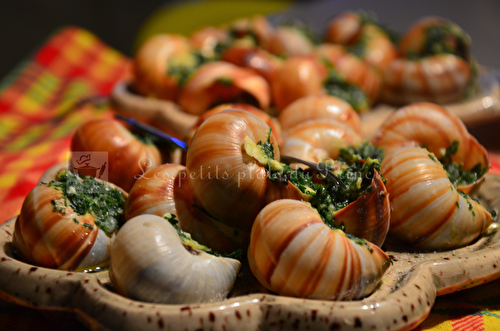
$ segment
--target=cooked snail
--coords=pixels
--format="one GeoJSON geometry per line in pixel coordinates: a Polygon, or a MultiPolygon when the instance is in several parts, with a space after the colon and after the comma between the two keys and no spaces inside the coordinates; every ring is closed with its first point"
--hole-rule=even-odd
{"type": "Polygon", "coordinates": [[[462,29],[452,22],[442,18],[430,17],[417,22],[403,37],[399,45],[403,58],[394,60],[384,73],[384,79],[385,87],[382,92],[382,99],[389,103],[402,105],[408,103],[422,101],[434,102],[441,104],[455,102],[472,92],[476,75],[476,64],[471,55],[470,46],[470,38],[462,29]]]}
{"type": "Polygon", "coordinates": [[[398,51],[386,29],[376,22],[375,19],[364,13],[345,12],[332,20],[327,29],[325,40],[330,43],[347,46],[350,51],[364,60],[364,61],[382,71],[394,60],[398,57],[398,51]]]}
{"type": "Polygon", "coordinates": [[[468,132],[466,127],[457,116],[441,106],[429,103],[416,103],[401,108],[392,114],[378,130],[372,140],[375,145],[379,146],[387,152],[404,145],[415,145],[424,146],[442,160],[455,186],[462,191],[469,192],[483,180],[486,171],[490,166],[489,156],[485,148],[468,132]]]}
{"type": "Polygon", "coordinates": [[[266,110],[270,104],[270,89],[266,80],[252,70],[240,67],[227,62],[217,61],[207,63],[198,68],[182,88],[178,100],[179,105],[188,113],[199,115],[214,106],[219,104],[231,102],[237,102],[255,104],[261,109],[266,110]]]}
{"type": "Polygon", "coordinates": [[[228,103],[219,105],[207,111],[199,116],[198,120],[192,128],[187,140],[190,141],[192,137],[201,124],[207,119],[213,115],[228,109],[239,109],[247,111],[257,116],[268,125],[271,129],[273,134],[280,144],[281,138],[281,128],[280,124],[277,119],[271,116],[267,113],[257,108],[247,104],[232,103],[228,103]]]}
{"type": "Polygon", "coordinates": [[[125,220],[127,221],[139,215],[150,214],[160,216],[167,214],[176,215],[179,222],[179,227],[190,234],[194,240],[220,253],[230,253],[240,248],[246,248],[249,242],[249,233],[231,227],[209,216],[198,203],[188,181],[188,176],[185,166],[174,164],[165,164],[150,169],[139,178],[131,190],[125,206],[125,220]]]}
{"type": "Polygon", "coordinates": [[[179,88],[187,78],[191,72],[195,70],[201,63],[201,58],[195,54],[194,50],[188,38],[180,35],[166,34],[158,34],[148,39],[141,45],[134,58],[134,78],[133,87],[139,94],[146,96],[152,96],[163,99],[172,100],[176,100],[179,90],[179,88]]]}
{"type": "Polygon", "coordinates": [[[280,112],[279,117],[279,123],[281,124],[281,128],[285,131],[289,130],[293,127],[309,120],[324,118],[333,119],[345,123],[352,127],[357,133],[362,134],[360,117],[348,103],[343,100],[336,97],[325,95],[311,95],[296,100],[280,112]]]}
{"type": "MultiPolygon", "coordinates": [[[[214,218],[230,226],[248,233],[256,216],[269,199],[268,192],[270,186],[279,185],[269,181],[266,162],[261,162],[258,158],[279,160],[280,154],[276,139],[266,124],[256,116],[246,111],[240,110],[226,110],[208,118],[199,128],[191,141],[187,156],[188,180],[200,205],[214,218]],[[263,154],[258,147],[259,142],[269,144],[269,152],[272,157],[263,154]],[[250,145],[246,149],[245,144],[250,145]]],[[[296,198],[302,198],[299,193],[296,198]]],[[[273,196],[277,196],[274,191],[273,196]]]]}
{"type": "Polygon", "coordinates": [[[108,183],[99,181],[91,177],[81,177],[63,169],[57,176],[56,180],[48,183],[42,183],[37,186],[29,193],[24,202],[19,216],[16,221],[13,243],[25,261],[44,267],[68,270],[82,270],[105,266],[109,263],[110,255],[110,247],[122,216],[124,204],[127,194],[108,183]]]}
{"type": "Polygon", "coordinates": [[[361,111],[366,109],[378,101],[379,95],[382,85],[382,78],[378,71],[373,68],[362,60],[350,53],[343,47],[339,45],[327,44],[322,44],[317,49],[315,53],[318,57],[324,61],[329,68],[329,75],[324,83],[328,94],[336,96],[348,101],[356,110],[361,111]]]}
{"type": "MultiPolygon", "coordinates": [[[[146,140],[141,140],[135,136],[124,126],[120,122],[109,119],[103,119],[99,120],[91,120],[78,127],[71,140],[71,149],[72,153],[81,152],[91,153],[100,151],[107,152],[108,181],[122,188],[126,191],[130,190],[137,177],[144,173],[148,168],[161,164],[162,160],[160,152],[156,146],[146,140]]],[[[73,168],[79,168],[76,160],[72,164],[73,168]]]]}
{"type": "Polygon", "coordinates": [[[392,208],[392,212],[389,233],[392,239],[409,244],[416,248],[426,250],[436,250],[457,248],[469,244],[480,236],[492,222],[492,217],[478,202],[456,189],[450,181],[443,167],[434,155],[427,150],[419,147],[401,147],[386,155],[381,165],[381,171],[387,181],[386,185],[392,208]]]}
{"type": "Polygon", "coordinates": [[[118,293],[133,299],[149,302],[173,304],[199,303],[219,301],[226,298],[233,285],[241,265],[239,261],[234,259],[214,256],[194,247],[184,245],[175,229],[168,221],[161,217],[153,215],[142,215],[134,218],[125,223],[118,233],[111,249],[111,261],[109,275],[118,293]]]}
{"type": "Polygon", "coordinates": [[[296,157],[310,162],[317,163],[325,159],[336,159],[340,152],[340,149],[353,145],[357,146],[363,141],[362,136],[348,125],[344,123],[331,119],[324,118],[314,119],[295,126],[288,130],[284,136],[281,151],[284,154],[296,157]]]}
{"type": "Polygon", "coordinates": [[[325,225],[317,211],[304,202],[284,199],[276,201],[266,206],[257,216],[251,232],[251,244],[248,251],[248,257],[252,271],[258,280],[268,289],[281,295],[328,300],[347,300],[361,298],[371,293],[380,281],[385,271],[389,266],[388,262],[389,258],[380,248],[368,242],[360,244],[350,240],[341,230],[332,230],[325,225]]]}

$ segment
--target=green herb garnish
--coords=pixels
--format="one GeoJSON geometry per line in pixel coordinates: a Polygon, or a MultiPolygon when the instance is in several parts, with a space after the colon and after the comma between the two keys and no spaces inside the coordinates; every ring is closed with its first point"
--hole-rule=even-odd
{"type": "MultiPolygon", "coordinates": [[[[63,170],[57,174],[55,181],[51,181],[48,186],[53,187],[61,192],[63,196],[63,200],[55,200],[51,201],[56,212],[64,213],[67,207],[72,208],[77,215],[82,215],[91,214],[95,219],[95,224],[106,233],[109,235],[118,230],[120,220],[122,216],[125,199],[121,191],[110,186],[105,183],[97,181],[94,177],[85,177],[78,175],[66,170],[63,170]]],[[[83,227],[92,228],[90,224],[84,222],[83,227]]]]}

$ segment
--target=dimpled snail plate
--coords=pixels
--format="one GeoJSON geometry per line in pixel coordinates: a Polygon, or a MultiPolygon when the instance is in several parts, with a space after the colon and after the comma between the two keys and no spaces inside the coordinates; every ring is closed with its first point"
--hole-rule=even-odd
{"type": "MultiPolygon", "coordinates": [[[[23,262],[17,258],[12,241],[15,223],[15,217],[0,226],[0,297],[11,302],[45,311],[73,311],[79,320],[93,330],[109,329],[144,330],[176,329],[195,330],[203,326],[218,330],[244,330],[288,328],[324,330],[337,329],[347,330],[356,329],[410,330],[420,323],[429,313],[437,295],[441,295],[465,289],[500,277],[500,233],[496,219],[485,235],[471,245],[452,251],[436,253],[406,253],[390,247],[386,252],[394,261],[385,274],[381,285],[369,296],[361,300],[344,302],[294,298],[267,293],[263,291],[255,292],[244,287],[245,276],[237,280],[229,298],[216,303],[194,304],[154,304],[128,299],[117,294],[110,281],[107,271],[90,274],[49,269],[23,262]]],[[[499,210],[500,201],[495,193],[500,189],[500,177],[488,174],[475,197],[483,204],[499,210]]],[[[243,275],[251,271],[243,268],[243,275]]]]}

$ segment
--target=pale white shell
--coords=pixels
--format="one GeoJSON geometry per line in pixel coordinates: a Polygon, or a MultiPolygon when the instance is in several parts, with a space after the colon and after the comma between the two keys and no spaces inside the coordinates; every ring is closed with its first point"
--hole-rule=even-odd
{"type": "Polygon", "coordinates": [[[128,221],[120,230],[113,244],[111,255],[110,278],[119,293],[132,299],[157,303],[180,304],[213,302],[225,299],[232,288],[241,265],[239,261],[232,259],[213,256],[204,252],[196,250],[189,252],[183,245],[175,229],[167,220],[155,215],[140,215],[128,221]]]}

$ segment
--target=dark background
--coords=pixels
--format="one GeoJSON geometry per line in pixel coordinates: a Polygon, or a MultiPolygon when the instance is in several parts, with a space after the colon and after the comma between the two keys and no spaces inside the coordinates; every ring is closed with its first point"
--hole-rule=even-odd
{"type": "MultiPolygon", "coordinates": [[[[98,0],[1,0],[0,8],[0,80],[21,61],[42,44],[51,33],[66,25],[75,25],[86,28],[108,44],[125,54],[131,56],[136,34],[147,18],[158,8],[179,1],[153,0],[134,1],[98,0]]],[[[428,15],[439,15],[450,19],[458,24],[471,35],[473,46],[473,53],[480,64],[500,69],[500,0],[332,0],[328,1],[296,1],[295,7],[286,13],[286,17],[301,17],[319,32],[329,18],[345,10],[352,9],[363,9],[374,12],[379,20],[403,32],[418,19],[428,15]]],[[[276,23],[281,19],[278,15],[272,15],[271,20],[276,23]]],[[[250,0],[233,0],[237,1],[252,1],[250,0]]]]}

